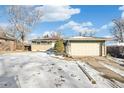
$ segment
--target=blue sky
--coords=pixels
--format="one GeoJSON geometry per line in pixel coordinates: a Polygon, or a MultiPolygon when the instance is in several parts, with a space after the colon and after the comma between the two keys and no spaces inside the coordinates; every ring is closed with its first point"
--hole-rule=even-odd
{"type": "MultiPolygon", "coordinates": [[[[115,5],[109,5],[111,6],[104,5],[106,6],[100,5],[75,5],[71,6],[67,6],[69,7],[61,6],[62,7],[58,6],[53,7],[49,6],[40,6],[38,9],[45,11],[45,15],[42,21],[33,28],[31,34],[30,32],[30,36],[41,36],[46,32],[55,31],[59,29],[60,27],[64,27],[63,28],[61,31],[64,36],[71,36],[78,35],[79,32],[77,31],[76,30],[76,29],[79,30],[80,32],[81,28],[83,31],[83,27],[90,29],[94,30],[98,30],[95,35],[95,36],[100,37],[106,37],[111,35],[109,31],[109,25],[110,25],[112,20],[117,18],[121,18],[123,14],[124,8],[123,6],[115,5]],[[73,29],[71,28],[72,24],[74,24],[79,25],[78,29],[76,28],[77,29],[73,28],[73,29]],[[87,26],[82,26],[82,24],[87,24],[87,26]],[[51,17],[51,15],[53,16],[54,14],[54,17],[51,17]],[[120,9],[118,8],[123,7],[120,9]]],[[[0,6],[0,25],[6,25],[8,21],[8,19],[6,15],[3,16],[2,14],[7,12],[5,12],[7,6],[0,6]]]]}

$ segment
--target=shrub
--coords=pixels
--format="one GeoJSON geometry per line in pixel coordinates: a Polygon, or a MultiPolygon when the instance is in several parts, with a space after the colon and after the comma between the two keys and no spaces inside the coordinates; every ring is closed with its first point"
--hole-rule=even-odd
{"type": "Polygon", "coordinates": [[[60,40],[57,40],[55,44],[54,49],[57,53],[64,53],[64,43],[62,39],[58,39],[60,40]]]}

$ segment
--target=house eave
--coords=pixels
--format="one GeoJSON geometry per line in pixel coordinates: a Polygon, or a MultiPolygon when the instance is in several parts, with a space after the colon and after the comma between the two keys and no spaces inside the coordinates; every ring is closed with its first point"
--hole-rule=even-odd
{"type": "Polygon", "coordinates": [[[9,40],[14,41],[15,39],[8,38],[2,37],[0,37],[0,39],[9,40]]]}
{"type": "Polygon", "coordinates": [[[68,38],[70,39],[65,39],[63,40],[72,41],[111,41],[113,39],[109,38],[68,38]]]}

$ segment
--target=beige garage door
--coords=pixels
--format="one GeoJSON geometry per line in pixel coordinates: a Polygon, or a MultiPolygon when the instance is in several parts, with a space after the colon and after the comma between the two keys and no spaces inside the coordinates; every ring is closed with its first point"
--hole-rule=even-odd
{"type": "Polygon", "coordinates": [[[70,52],[72,56],[99,56],[100,54],[100,48],[99,50],[100,46],[99,48],[100,44],[98,43],[71,43],[71,48],[70,52]]]}

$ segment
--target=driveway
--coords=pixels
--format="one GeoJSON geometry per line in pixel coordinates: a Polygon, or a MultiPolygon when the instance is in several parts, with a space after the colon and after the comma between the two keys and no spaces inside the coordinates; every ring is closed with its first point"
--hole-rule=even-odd
{"type": "Polygon", "coordinates": [[[114,87],[111,85],[113,84],[115,88],[116,86],[112,82],[100,76],[100,73],[96,71],[92,68],[84,63],[85,62],[69,61],[65,60],[61,58],[61,59],[56,58],[52,56],[42,52],[21,52],[19,53],[9,53],[1,54],[0,57],[0,87],[11,88],[11,87],[20,88],[64,88],[84,88],[103,87],[114,87]],[[85,73],[81,70],[77,64],[78,62],[89,74],[92,78],[96,80],[96,84],[92,84],[91,82],[85,73]]]}
{"type": "Polygon", "coordinates": [[[39,52],[23,52],[21,53],[14,53],[4,54],[0,56],[0,87],[22,87],[26,88],[28,87],[39,88],[50,87],[54,88],[59,87],[93,87],[91,83],[85,75],[86,74],[83,74],[79,67],[73,62],[67,62],[64,60],[59,60],[50,56],[45,53],[39,52]]]}

